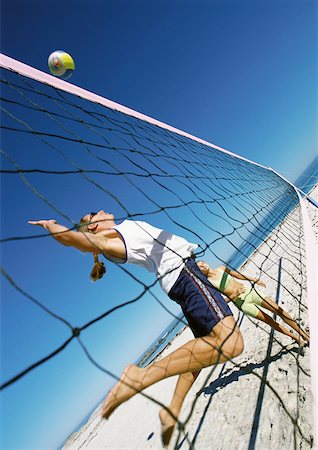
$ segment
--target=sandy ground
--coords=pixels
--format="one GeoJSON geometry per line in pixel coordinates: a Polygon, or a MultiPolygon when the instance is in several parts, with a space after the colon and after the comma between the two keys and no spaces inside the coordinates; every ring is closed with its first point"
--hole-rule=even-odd
{"type": "MultiPolygon", "coordinates": [[[[224,450],[271,450],[310,449],[312,444],[312,398],[310,384],[310,349],[306,348],[303,356],[299,354],[298,347],[290,338],[276,332],[272,333],[268,326],[244,316],[233,305],[232,310],[239,323],[245,342],[245,351],[232,362],[203,370],[186,398],[180,417],[180,423],[173,435],[169,449],[224,450]]],[[[116,410],[107,422],[100,418],[100,404],[80,431],[70,436],[63,448],[68,450],[90,449],[129,450],[162,449],[158,414],[161,407],[150,399],[138,394],[116,410]]],[[[279,235],[285,236],[283,245],[278,245],[274,233],[267,240],[241,269],[245,274],[258,275],[262,269],[262,278],[267,285],[266,293],[276,299],[278,284],[278,260],[282,264],[279,304],[295,317],[299,317],[303,328],[308,325],[306,298],[306,276],[300,265],[292,261],[291,254],[299,253],[288,238],[291,232],[289,219],[282,224],[279,235]],[[301,300],[296,302],[295,296],[301,300]]],[[[171,377],[146,389],[143,393],[160,403],[168,405],[176,383],[176,377],[171,377]]],[[[187,327],[164,351],[159,357],[165,356],[193,337],[187,327]]],[[[317,225],[316,209],[310,208],[309,212],[313,221],[317,225]]],[[[295,224],[299,218],[294,211],[293,217],[295,224]]],[[[317,199],[317,187],[312,196],[317,199]]]]}

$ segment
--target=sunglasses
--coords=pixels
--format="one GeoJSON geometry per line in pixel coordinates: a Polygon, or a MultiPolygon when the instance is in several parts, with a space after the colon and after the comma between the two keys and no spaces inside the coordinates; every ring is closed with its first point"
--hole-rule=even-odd
{"type": "Polygon", "coordinates": [[[98,214],[95,212],[91,212],[89,218],[89,222],[91,222],[92,218],[96,215],[98,214]]]}

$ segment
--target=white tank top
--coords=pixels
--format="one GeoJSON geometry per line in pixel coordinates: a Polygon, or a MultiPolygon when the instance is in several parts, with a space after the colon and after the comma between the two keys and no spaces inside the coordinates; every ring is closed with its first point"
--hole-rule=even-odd
{"type": "Polygon", "coordinates": [[[168,293],[176,281],[181,271],[185,264],[184,259],[190,257],[198,246],[196,244],[190,243],[183,238],[152,226],[146,222],[140,221],[124,220],[123,222],[113,227],[121,236],[124,242],[126,250],[126,261],[116,261],[122,263],[126,262],[138,265],[144,267],[150,272],[156,273],[160,280],[161,286],[166,293],[168,293]]]}

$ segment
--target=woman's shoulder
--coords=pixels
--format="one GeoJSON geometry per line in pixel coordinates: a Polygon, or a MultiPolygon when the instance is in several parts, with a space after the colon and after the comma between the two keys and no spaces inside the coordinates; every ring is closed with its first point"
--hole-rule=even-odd
{"type": "Polygon", "coordinates": [[[210,268],[209,276],[208,278],[212,280],[218,279],[221,278],[222,274],[225,271],[221,268],[224,266],[220,266],[220,267],[214,269],[210,268]]]}

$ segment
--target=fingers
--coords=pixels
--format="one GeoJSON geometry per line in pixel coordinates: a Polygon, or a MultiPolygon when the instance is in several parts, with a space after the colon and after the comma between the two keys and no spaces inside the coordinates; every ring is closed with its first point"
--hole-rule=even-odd
{"type": "Polygon", "coordinates": [[[52,219],[48,220],[39,220],[35,221],[31,220],[28,221],[29,224],[37,226],[41,226],[45,228],[47,224],[51,223],[55,224],[57,223],[56,220],[52,219]]]}

